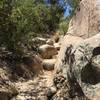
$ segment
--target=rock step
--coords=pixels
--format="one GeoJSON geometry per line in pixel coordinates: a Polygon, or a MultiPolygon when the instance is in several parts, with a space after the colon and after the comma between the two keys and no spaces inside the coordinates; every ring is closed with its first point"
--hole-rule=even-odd
{"type": "Polygon", "coordinates": [[[46,44],[39,47],[39,52],[42,58],[44,59],[48,59],[52,58],[53,55],[57,55],[58,53],[57,49],[53,46],[51,45],[46,44]]]}

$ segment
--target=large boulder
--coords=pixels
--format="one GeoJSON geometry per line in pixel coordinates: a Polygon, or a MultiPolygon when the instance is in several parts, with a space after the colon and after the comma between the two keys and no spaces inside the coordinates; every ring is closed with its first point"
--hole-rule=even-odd
{"type": "Polygon", "coordinates": [[[39,47],[39,52],[42,57],[42,58],[47,59],[48,58],[52,58],[52,56],[57,54],[58,53],[56,48],[53,46],[46,44],[39,47]]]}
{"type": "Polygon", "coordinates": [[[66,49],[69,45],[73,45],[82,41],[83,41],[83,39],[79,37],[75,36],[67,35],[65,35],[63,39],[61,41],[60,46],[61,44],[60,50],[58,55],[57,62],[55,65],[55,67],[58,71],[60,65],[61,66],[62,66],[62,62],[65,56],[65,53],[66,49]]]}
{"type": "MultiPolygon", "coordinates": [[[[64,94],[67,99],[70,98],[74,98],[78,97],[78,100],[81,100],[79,99],[84,98],[86,100],[86,97],[90,99],[95,100],[100,97],[100,36],[99,32],[98,34],[88,39],[80,41],[74,42],[73,38],[72,40],[73,42],[69,44],[67,44],[64,40],[63,43],[64,44],[66,45],[61,47],[61,51],[58,53],[63,56],[59,56],[58,61],[55,67],[56,67],[56,73],[54,79],[54,83],[57,88],[59,88],[59,89],[58,93],[52,98],[55,98],[58,96],[59,99],[64,98],[64,94]],[[64,77],[65,79],[65,81],[61,82],[62,78],[60,77],[64,77]],[[60,97],[57,95],[62,94],[60,97]]],[[[55,100],[57,99],[53,99],[55,100]]]]}
{"type": "MultiPolygon", "coordinates": [[[[43,65],[42,65],[42,59],[38,55],[33,55],[33,56],[25,56],[25,57],[23,57],[23,62],[24,62],[24,65],[26,65],[26,68],[24,68],[29,70],[29,72],[32,72],[36,74],[43,74],[43,65]]],[[[25,66],[24,67],[25,67],[25,66]]]]}
{"type": "Polygon", "coordinates": [[[81,0],[81,1],[78,7],[77,8],[76,14],[74,15],[70,22],[68,32],[66,32],[75,36],[79,36],[83,38],[87,38],[92,36],[98,33],[99,31],[100,33],[100,0],[81,0]]]}

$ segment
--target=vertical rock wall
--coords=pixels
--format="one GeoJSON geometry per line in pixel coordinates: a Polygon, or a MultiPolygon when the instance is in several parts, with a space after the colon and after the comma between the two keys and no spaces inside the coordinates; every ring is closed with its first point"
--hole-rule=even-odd
{"type": "Polygon", "coordinates": [[[99,32],[100,32],[100,0],[82,0],[77,8],[76,13],[70,22],[69,26],[68,33],[73,35],[78,36],[85,38],[91,37],[92,36],[99,32]]]}

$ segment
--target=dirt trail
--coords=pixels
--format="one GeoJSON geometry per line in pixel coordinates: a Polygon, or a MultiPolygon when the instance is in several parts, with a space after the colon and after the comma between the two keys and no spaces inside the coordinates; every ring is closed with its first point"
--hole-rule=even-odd
{"type": "Polygon", "coordinates": [[[18,93],[17,97],[16,97],[11,100],[47,100],[46,95],[49,87],[52,86],[53,82],[52,83],[54,71],[45,71],[43,75],[40,76],[33,79],[34,80],[29,80],[24,82],[20,82],[16,83],[16,88],[18,88],[19,94],[18,93]]]}

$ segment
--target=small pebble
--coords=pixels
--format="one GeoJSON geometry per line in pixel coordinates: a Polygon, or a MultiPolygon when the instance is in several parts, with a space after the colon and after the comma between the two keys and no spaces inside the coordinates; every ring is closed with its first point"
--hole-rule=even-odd
{"type": "Polygon", "coordinates": [[[51,87],[50,89],[53,94],[55,94],[57,91],[56,87],[51,87]]]}

